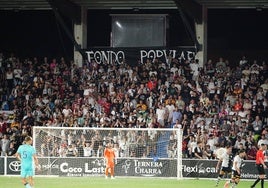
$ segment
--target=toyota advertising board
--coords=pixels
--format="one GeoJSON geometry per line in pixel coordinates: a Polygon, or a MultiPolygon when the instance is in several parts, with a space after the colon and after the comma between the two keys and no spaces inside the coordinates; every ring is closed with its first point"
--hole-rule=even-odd
{"type": "Polygon", "coordinates": [[[7,166],[6,164],[7,171],[7,175],[19,175],[20,173],[21,167],[20,160],[19,162],[16,158],[12,157],[14,158],[7,158],[7,166]]]}

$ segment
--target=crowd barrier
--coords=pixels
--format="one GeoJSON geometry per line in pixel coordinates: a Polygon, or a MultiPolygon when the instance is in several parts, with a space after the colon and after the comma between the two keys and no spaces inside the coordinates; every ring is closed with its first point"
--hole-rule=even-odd
{"type": "MultiPolygon", "coordinates": [[[[75,177],[98,176],[104,176],[105,163],[103,158],[70,158],[72,157],[65,158],[47,157],[39,158],[41,170],[36,171],[36,175],[49,176],[75,177]]],[[[147,177],[177,177],[177,159],[170,159],[132,158],[118,158],[115,170],[116,176],[124,176],[147,177]]],[[[183,159],[181,168],[182,170],[183,177],[188,178],[215,178],[219,175],[216,170],[217,160],[205,160],[183,159]]],[[[20,163],[15,157],[0,157],[0,175],[19,175],[20,171],[20,163]]],[[[246,161],[244,163],[241,176],[242,179],[256,179],[258,176],[254,161],[246,161]]]]}

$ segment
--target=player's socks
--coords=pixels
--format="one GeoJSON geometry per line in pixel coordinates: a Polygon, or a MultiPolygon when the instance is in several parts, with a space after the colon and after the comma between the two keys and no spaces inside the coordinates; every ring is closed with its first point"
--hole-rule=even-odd
{"type": "Polygon", "coordinates": [[[219,176],[216,181],[216,186],[215,184],[216,188],[218,186],[221,179],[219,176]]]}
{"type": "Polygon", "coordinates": [[[25,186],[25,188],[32,188],[29,183],[26,183],[25,186]]]}
{"type": "Polygon", "coordinates": [[[232,183],[231,188],[235,188],[236,186],[236,184],[234,183],[232,183]]]}
{"type": "Polygon", "coordinates": [[[250,187],[255,187],[256,185],[256,183],[257,185],[260,180],[260,178],[257,178],[259,179],[255,180],[254,184],[250,187]]]}

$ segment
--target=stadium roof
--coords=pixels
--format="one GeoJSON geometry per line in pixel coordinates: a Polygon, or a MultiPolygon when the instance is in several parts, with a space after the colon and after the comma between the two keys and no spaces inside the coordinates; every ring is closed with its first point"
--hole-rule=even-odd
{"type": "MultiPolygon", "coordinates": [[[[86,8],[91,9],[135,9],[133,8],[142,9],[177,9],[175,1],[184,1],[182,0],[60,0],[63,2],[70,1],[80,6],[88,7],[86,8]]],[[[259,9],[268,8],[268,0],[187,0],[190,1],[194,1],[200,5],[204,5],[208,8],[214,9],[217,8],[254,8],[259,9]]],[[[0,0],[0,10],[40,10],[51,9],[50,5],[47,0],[0,0]]]]}

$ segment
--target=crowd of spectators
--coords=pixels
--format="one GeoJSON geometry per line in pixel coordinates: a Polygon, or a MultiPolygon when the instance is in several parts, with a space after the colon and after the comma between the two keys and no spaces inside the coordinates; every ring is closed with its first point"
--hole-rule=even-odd
{"type": "MultiPolygon", "coordinates": [[[[13,55],[0,54],[0,103],[1,111],[0,116],[1,156],[13,155],[17,147],[22,143],[25,136],[32,135],[32,126],[61,127],[92,127],[115,128],[183,128],[183,138],[182,149],[183,157],[192,158],[213,158],[217,148],[232,144],[235,151],[242,148],[246,150],[248,159],[254,159],[256,150],[261,142],[268,143],[267,109],[268,101],[268,68],[265,61],[249,60],[244,57],[238,62],[230,62],[226,59],[220,58],[216,61],[210,60],[200,67],[198,59],[180,61],[171,58],[168,63],[158,59],[148,60],[142,64],[138,62],[134,67],[127,64],[98,64],[94,61],[85,63],[80,67],[72,61],[68,61],[63,58],[57,59],[42,58],[22,59],[13,55]]],[[[47,135],[39,149],[41,156],[100,156],[104,146],[104,136],[99,136],[97,131],[92,134],[83,133],[78,136],[71,132],[61,133],[62,138],[56,142],[57,138],[47,135]]],[[[139,132],[133,135],[131,131],[126,131],[120,135],[110,135],[120,156],[149,157],[156,148],[149,143],[156,136],[152,133],[144,132],[139,132]],[[125,144],[133,143],[138,147],[126,151],[125,144]]],[[[168,157],[176,157],[176,142],[171,141],[168,147],[168,157]]],[[[169,140],[177,140],[171,136],[169,140]]],[[[107,142],[108,135],[104,135],[107,142]]]]}

